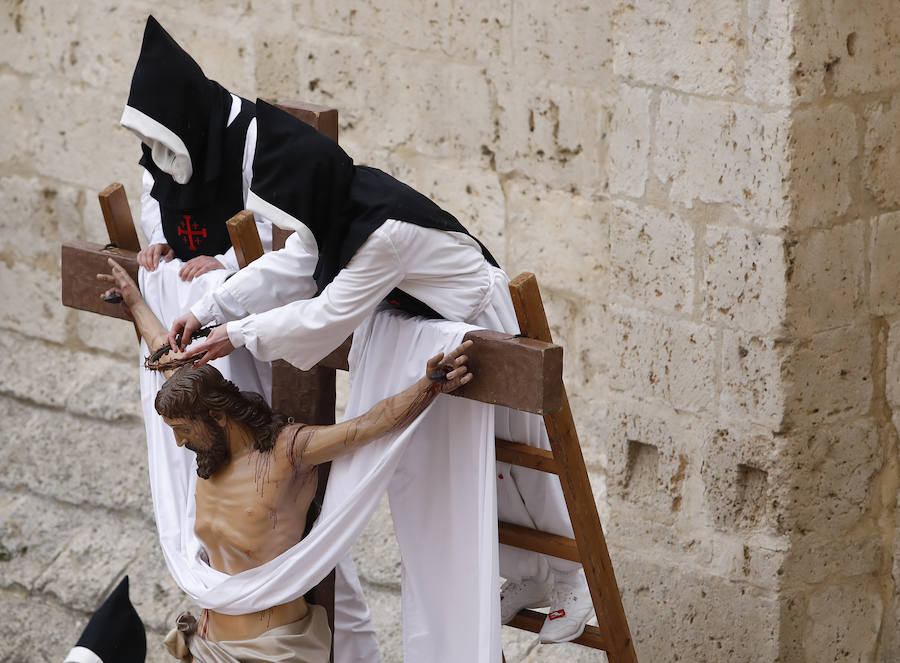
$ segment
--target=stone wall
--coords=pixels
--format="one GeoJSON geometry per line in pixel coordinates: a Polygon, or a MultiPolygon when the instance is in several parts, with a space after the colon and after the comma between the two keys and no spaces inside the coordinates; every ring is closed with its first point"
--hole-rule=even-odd
{"type": "MultiPolygon", "coordinates": [[[[0,610],[0,641],[21,661],[60,660],[98,601],[125,571],[132,576],[132,597],[148,627],[152,661],[166,661],[158,646],[168,622],[186,601],[168,577],[155,541],[138,402],[135,337],[128,324],[66,309],[59,304],[59,243],[72,238],[106,241],[95,193],[112,181],[123,181],[136,203],[139,181],[137,142],[118,126],[146,15],[151,10],[213,78],[243,96],[312,101],[340,109],[342,143],[357,161],[385,168],[438,201],[481,237],[510,273],[535,271],[542,285],[554,333],[566,350],[566,380],[641,661],[896,661],[900,655],[900,517],[897,507],[900,454],[892,408],[900,401],[900,141],[900,12],[891,0],[760,0],[551,2],[512,0],[194,2],[7,1],[0,14],[0,196],[4,210],[0,254],[0,342],[9,363],[0,380],[4,461],[0,466],[0,610]]],[[[399,559],[383,506],[354,552],[388,661],[399,661],[399,559]]],[[[573,646],[540,647],[529,634],[503,633],[508,661],[598,660],[596,652],[573,646]]]]}

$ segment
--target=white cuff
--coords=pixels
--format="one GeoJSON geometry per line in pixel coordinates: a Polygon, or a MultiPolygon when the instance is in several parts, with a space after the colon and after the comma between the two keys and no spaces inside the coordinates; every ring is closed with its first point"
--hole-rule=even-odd
{"type": "Polygon", "coordinates": [[[221,312],[211,293],[209,293],[194,304],[189,310],[195,316],[202,326],[214,323],[219,323],[224,322],[224,317],[221,312]]]}
{"type": "Polygon", "coordinates": [[[243,328],[243,320],[241,321],[233,321],[226,324],[226,331],[230,341],[235,348],[242,347],[246,345],[243,328]]]}

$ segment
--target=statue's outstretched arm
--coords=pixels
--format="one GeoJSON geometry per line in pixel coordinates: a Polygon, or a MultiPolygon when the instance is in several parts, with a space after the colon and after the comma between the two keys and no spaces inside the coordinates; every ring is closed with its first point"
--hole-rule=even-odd
{"type": "Polygon", "coordinates": [[[468,370],[465,351],[472,345],[472,341],[466,341],[445,356],[441,353],[430,359],[427,363],[425,375],[404,391],[381,401],[364,414],[336,425],[326,426],[288,426],[279,437],[279,445],[283,445],[294,467],[301,464],[312,465],[326,462],[351,451],[395,429],[405,427],[419,416],[439,393],[448,393],[469,382],[473,376],[468,370]]]}

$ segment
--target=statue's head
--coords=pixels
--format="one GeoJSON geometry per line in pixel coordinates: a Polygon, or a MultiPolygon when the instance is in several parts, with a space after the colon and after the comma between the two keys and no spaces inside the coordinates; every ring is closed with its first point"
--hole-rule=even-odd
{"type": "Polygon", "coordinates": [[[230,460],[230,450],[226,424],[229,420],[236,425],[245,427],[254,441],[254,450],[267,451],[273,447],[278,433],[284,423],[282,417],[273,414],[270,407],[260,395],[252,392],[241,392],[235,384],[224,378],[216,368],[206,364],[196,367],[183,365],[163,385],[155,399],[156,410],[173,429],[177,443],[195,452],[197,456],[198,474],[201,478],[209,478],[230,460]]]}

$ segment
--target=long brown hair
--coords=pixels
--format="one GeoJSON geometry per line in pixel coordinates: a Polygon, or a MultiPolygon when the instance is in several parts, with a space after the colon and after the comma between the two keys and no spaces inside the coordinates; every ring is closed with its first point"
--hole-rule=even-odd
{"type": "Polygon", "coordinates": [[[254,442],[254,450],[267,451],[273,448],[279,431],[286,423],[283,416],[273,412],[262,396],[253,392],[242,392],[233,382],[226,380],[218,370],[208,364],[196,367],[188,365],[180,368],[163,384],[155,399],[155,408],[160,415],[173,419],[178,418],[210,420],[209,410],[222,411],[230,418],[242,423],[250,429],[254,442]]]}

